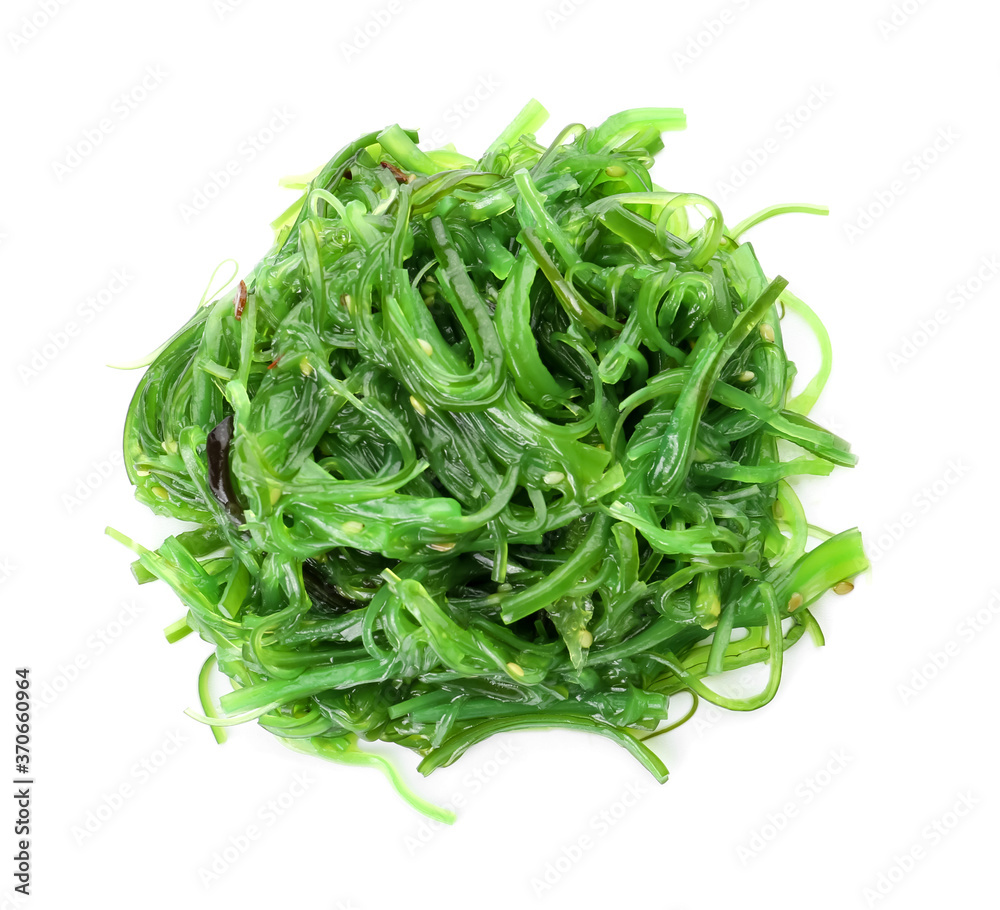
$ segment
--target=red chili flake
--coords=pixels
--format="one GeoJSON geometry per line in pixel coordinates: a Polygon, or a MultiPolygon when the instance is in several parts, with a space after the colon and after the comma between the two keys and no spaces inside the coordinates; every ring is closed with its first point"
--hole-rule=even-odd
{"type": "Polygon", "coordinates": [[[400,184],[408,183],[412,180],[412,175],[408,175],[396,166],[386,161],[380,162],[381,167],[388,169],[400,184]]]}
{"type": "Polygon", "coordinates": [[[273,369],[278,363],[284,355],[280,354],[271,362],[267,368],[269,370],[273,369]]]}
{"type": "Polygon", "coordinates": [[[234,300],[234,310],[236,321],[240,320],[247,301],[247,288],[245,281],[241,280],[238,291],[234,300]]]}

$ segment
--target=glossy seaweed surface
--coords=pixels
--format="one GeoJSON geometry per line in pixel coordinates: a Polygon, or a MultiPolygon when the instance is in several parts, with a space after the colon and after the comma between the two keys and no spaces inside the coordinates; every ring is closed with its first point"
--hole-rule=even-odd
{"type": "Polygon", "coordinates": [[[156,512],[192,523],[153,551],[111,530],[138,553],[136,577],[171,584],[188,613],[166,631],[172,641],[194,630],[215,648],[200,678],[204,719],[217,731],[252,718],[293,747],[340,762],[380,766],[414,805],[437,818],[450,817],[410,792],[385,758],[362,747],[379,739],[416,750],[424,773],[452,762],[472,744],[500,732],[540,726],[589,731],[615,739],[663,781],[665,764],[643,740],[678,724],[670,699],[681,691],[739,711],[759,707],[775,695],[784,651],[806,632],[823,642],[809,606],[831,588],[843,594],[867,564],[857,529],[831,535],[809,525],[788,478],[854,464],[848,444],[806,417],[830,373],[829,341],[820,321],[777,277],[769,280],[743,232],[776,213],[825,211],[815,206],[776,206],[730,229],[710,199],[654,185],[649,170],[664,132],[684,127],[683,112],[667,109],[625,110],[594,128],[571,124],[546,146],[534,139],[546,113],[532,101],[477,161],[453,150],[421,151],[415,133],[396,126],[357,139],[299,187],[303,195],[275,224],[275,243],[234,295],[201,306],[150,362],[129,408],[124,437],[126,465],[138,499],[156,512]],[[815,330],[823,355],[822,368],[795,398],[780,326],[787,310],[815,330]],[[769,678],[761,694],[739,699],[720,696],[705,678],[756,662],[768,662],[769,678]],[[217,703],[207,685],[216,663],[234,686],[217,703]]]}

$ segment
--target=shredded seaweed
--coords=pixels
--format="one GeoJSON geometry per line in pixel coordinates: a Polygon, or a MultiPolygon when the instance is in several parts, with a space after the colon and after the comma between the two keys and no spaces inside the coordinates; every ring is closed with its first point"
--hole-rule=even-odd
{"type": "Polygon", "coordinates": [[[784,651],[806,633],[823,643],[809,606],[868,567],[857,529],[830,535],[809,524],[789,479],[856,463],[847,442],[807,418],[830,372],[830,341],[817,316],[776,277],[769,279],[743,233],[773,214],[826,212],[807,205],[773,206],[727,230],[718,206],[701,195],[662,189],[649,176],[663,133],[686,125],[679,109],[622,111],[595,128],[572,123],[545,147],[533,135],[548,115],[532,100],[479,159],[418,146],[416,133],[394,125],[358,138],[311,176],[285,181],[302,195],[274,224],[275,244],[230,297],[205,304],[153,357],[128,409],[124,435],[125,464],[138,499],[154,511],[192,524],[152,551],[109,529],[137,553],[136,579],[167,581],[188,612],[166,631],[171,642],[193,630],[215,647],[198,681],[204,714],[190,713],[216,730],[252,719],[296,749],[338,762],[378,767],[415,808],[443,821],[453,817],[411,793],[385,757],[360,745],[378,739],[417,751],[423,774],[454,761],[472,745],[499,732],[552,726],[598,733],[623,745],[661,782],[668,770],[645,741],[691,717],[699,699],[734,710],[757,709],[776,695],[784,651]],[[786,307],[801,316],[820,342],[821,368],[800,394],[789,395],[796,370],[782,346],[781,319],[786,307]],[[725,698],[707,684],[719,672],[765,662],[770,674],[760,694],[725,698]],[[216,705],[207,688],[214,664],[234,685],[216,705]],[[677,692],[695,700],[678,722],[667,714],[677,692]]]}

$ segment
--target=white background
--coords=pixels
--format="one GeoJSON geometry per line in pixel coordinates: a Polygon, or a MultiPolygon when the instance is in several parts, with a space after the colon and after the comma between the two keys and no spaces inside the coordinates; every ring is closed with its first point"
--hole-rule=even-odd
{"type": "MultiPolygon", "coordinates": [[[[30,665],[39,707],[34,718],[34,894],[23,906],[315,908],[602,907],[986,907],[997,847],[996,686],[996,473],[997,287],[988,259],[997,255],[997,7],[971,0],[800,2],[796,0],[478,4],[404,0],[350,5],[295,0],[49,3],[6,0],[0,13],[0,267],[5,341],[0,586],[4,615],[0,673],[30,665]],[[238,728],[224,747],[181,711],[196,703],[195,674],[209,648],[194,636],[168,647],[160,630],[182,612],[166,587],[132,583],[127,551],[102,534],[108,523],[153,546],[172,528],[134,502],[118,456],[123,417],[138,375],[105,367],[145,355],[190,315],[217,263],[234,256],[245,273],[269,245],[268,222],[294,198],[277,179],[312,169],[357,135],[398,120],[476,156],[532,95],[552,112],[542,140],[573,120],[593,124],[626,106],[684,106],[689,130],[669,135],[653,176],[662,186],[714,196],[731,224],[772,202],[829,203],[831,217],[785,216],[750,234],[767,272],[783,274],[828,324],[836,350],[834,377],[814,416],[853,441],[861,465],[801,487],[812,521],[835,530],[861,525],[875,568],[851,596],[819,605],[828,647],[797,646],[775,702],[752,715],[705,714],[656,746],[673,774],[660,788],[616,745],[577,734],[536,732],[485,743],[425,782],[411,753],[397,753],[409,779],[434,800],[463,803],[454,829],[431,829],[374,772],[323,764],[287,751],[256,725],[238,728]],[[96,128],[104,138],[87,154],[86,139],[96,128]],[[216,174],[235,162],[225,187],[216,174]]],[[[1,856],[13,856],[13,803],[0,808],[1,856]]],[[[4,721],[3,774],[12,774],[12,717],[4,721]]],[[[10,893],[12,860],[0,860],[0,893],[10,893]]],[[[805,340],[791,354],[806,365],[814,353],[805,340]]]]}

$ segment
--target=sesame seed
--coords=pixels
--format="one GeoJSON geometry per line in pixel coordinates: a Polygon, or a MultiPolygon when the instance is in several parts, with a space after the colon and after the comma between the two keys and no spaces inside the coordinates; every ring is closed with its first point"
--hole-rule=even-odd
{"type": "Polygon", "coordinates": [[[162,500],[166,500],[169,499],[169,493],[163,486],[156,485],[151,488],[151,492],[157,497],[162,500]]]}
{"type": "Polygon", "coordinates": [[[787,607],[789,613],[793,612],[804,604],[804,599],[800,592],[796,592],[791,595],[787,607]]]}
{"type": "Polygon", "coordinates": [[[510,674],[515,677],[520,679],[524,677],[524,670],[520,665],[514,662],[508,662],[506,666],[510,674]]]}
{"type": "Polygon", "coordinates": [[[411,395],[409,399],[411,405],[418,414],[422,416],[426,416],[427,410],[423,403],[421,402],[415,397],[411,395]]]}
{"type": "Polygon", "coordinates": [[[625,176],[626,172],[625,168],[618,165],[612,165],[605,168],[605,174],[610,177],[617,178],[625,176]]]}
{"type": "Polygon", "coordinates": [[[554,485],[560,483],[565,479],[565,475],[561,472],[556,471],[552,471],[545,474],[542,479],[545,484],[554,485]]]}
{"type": "Polygon", "coordinates": [[[845,595],[853,591],[854,587],[852,582],[845,580],[834,586],[833,590],[836,595],[845,595]]]}
{"type": "Polygon", "coordinates": [[[445,543],[437,543],[429,544],[430,549],[440,552],[448,552],[454,549],[456,545],[454,542],[447,542],[445,543]]]}
{"type": "Polygon", "coordinates": [[[578,634],[579,643],[581,648],[585,649],[589,649],[593,643],[593,635],[588,629],[582,629],[578,634]]]}
{"type": "Polygon", "coordinates": [[[423,339],[417,339],[417,342],[421,348],[427,356],[432,356],[434,351],[433,352],[433,348],[429,342],[423,339]]]}
{"type": "Polygon", "coordinates": [[[760,334],[764,341],[768,343],[774,343],[775,339],[774,329],[768,323],[763,323],[760,327],[760,334]]]}
{"type": "Polygon", "coordinates": [[[756,375],[753,371],[747,370],[738,375],[737,380],[741,382],[746,383],[753,381],[756,377],[756,375]]]}
{"type": "Polygon", "coordinates": [[[301,373],[305,376],[310,376],[313,372],[313,368],[307,359],[303,358],[300,362],[300,369],[301,373]]]}
{"type": "Polygon", "coordinates": [[[352,520],[344,523],[342,529],[345,533],[352,534],[357,534],[364,531],[365,525],[361,522],[352,520]]]}
{"type": "Polygon", "coordinates": [[[171,439],[163,440],[162,446],[165,452],[169,454],[176,454],[178,451],[178,445],[176,441],[171,439]]]}

